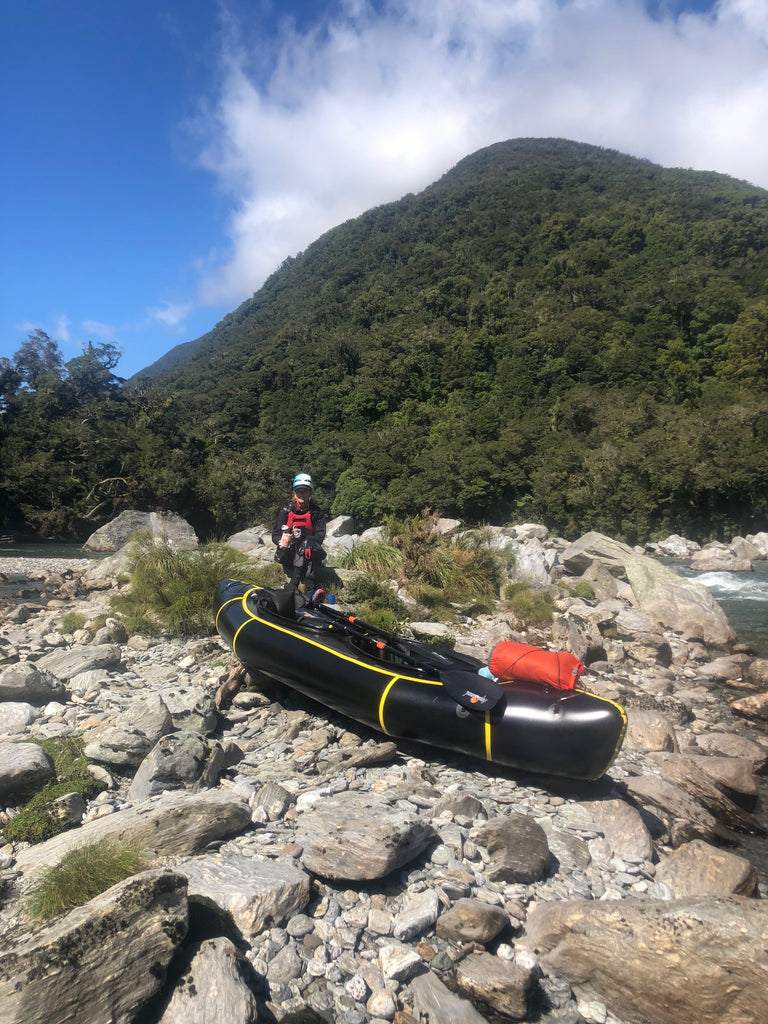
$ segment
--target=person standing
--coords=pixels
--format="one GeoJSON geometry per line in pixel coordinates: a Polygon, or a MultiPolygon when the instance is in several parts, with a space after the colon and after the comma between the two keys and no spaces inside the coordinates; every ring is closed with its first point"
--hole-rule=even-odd
{"type": "Polygon", "coordinates": [[[313,481],[308,473],[298,473],[293,480],[291,503],[277,511],[271,540],[276,544],[275,560],[281,564],[289,578],[288,588],[296,590],[303,584],[305,593],[317,602],[325,596],[317,589],[317,572],[326,555],[322,547],[326,532],[327,516],[313,500],[313,481]]]}

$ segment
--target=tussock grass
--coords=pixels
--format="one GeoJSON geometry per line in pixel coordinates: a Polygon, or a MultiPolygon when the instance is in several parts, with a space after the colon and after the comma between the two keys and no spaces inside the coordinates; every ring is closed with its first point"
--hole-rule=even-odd
{"type": "Polygon", "coordinates": [[[166,543],[154,541],[150,534],[142,534],[134,541],[129,572],[129,591],[112,597],[111,610],[122,618],[129,632],[155,636],[164,632],[183,637],[210,635],[214,630],[212,600],[216,587],[223,578],[234,578],[262,586],[282,586],[282,569],[274,564],[256,565],[244,554],[225,544],[213,543],[194,551],[174,551],[166,543]]]}
{"type": "Polygon", "coordinates": [[[596,599],[594,589],[588,580],[577,580],[571,583],[560,581],[560,586],[563,591],[570,596],[577,597],[587,601],[596,599]]]}
{"type": "Polygon", "coordinates": [[[504,590],[504,599],[516,617],[522,624],[536,628],[543,628],[552,624],[554,612],[553,599],[549,593],[533,590],[527,582],[520,581],[508,585],[504,590]]]}
{"type": "Polygon", "coordinates": [[[434,612],[451,616],[453,605],[489,609],[493,607],[500,588],[506,557],[492,551],[488,539],[481,533],[454,541],[434,531],[439,514],[425,512],[421,516],[399,521],[390,520],[387,524],[393,546],[402,552],[405,583],[415,599],[434,612]]]}
{"type": "Polygon", "coordinates": [[[378,580],[393,579],[400,579],[403,572],[403,555],[397,547],[388,543],[372,541],[364,541],[338,557],[338,563],[340,567],[360,571],[378,580]]]}
{"type": "Polygon", "coordinates": [[[50,813],[49,805],[58,798],[71,793],[79,793],[85,800],[90,799],[106,788],[104,784],[95,780],[88,772],[88,764],[83,752],[83,740],[74,737],[34,740],[50,758],[54,767],[55,779],[44,784],[24,805],[19,812],[7,822],[2,831],[3,838],[9,842],[25,841],[36,844],[66,830],[68,826],[50,813]]]}
{"type": "Polygon", "coordinates": [[[63,633],[71,634],[82,628],[86,625],[87,619],[81,612],[69,611],[62,616],[61,629],[63,633]]]}
{"type": "Polygon", "coordinates": [[[69,851],[58,864],[44,871],[25,899],[24,908],[28,916],[37,920],[56,917],[86,903],[120,881],[143,870],[147,865],[143,853],[134,846],[109,839],[104,839],[92,844],[80,846],[69,851]]]}

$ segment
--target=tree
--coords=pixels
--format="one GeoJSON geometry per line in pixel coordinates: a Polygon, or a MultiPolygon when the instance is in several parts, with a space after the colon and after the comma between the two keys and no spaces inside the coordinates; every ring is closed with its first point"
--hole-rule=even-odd
{"type": "Polygon", "coordinates": [[[21,381],[29,390],[36,391],[44,378],[51,376],[60,380],[63,370],[61,353],[57,342],[40,329],[35,329],[22,344],[13,357],[13,365],[21,381]]]}

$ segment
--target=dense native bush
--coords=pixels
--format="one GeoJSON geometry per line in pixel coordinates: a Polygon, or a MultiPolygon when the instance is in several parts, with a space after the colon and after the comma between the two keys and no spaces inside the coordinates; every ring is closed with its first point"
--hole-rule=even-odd
{"type": "Polygon", "coordinates": [[[185,516],[206,539],[270,521],[297,469],[310,468],[318,484],[316,499],[335,514],[352,514],[359,530],[392,515],[404,520],[428,504],[471,525],[537,519],[565,537],[596,528],[631,542],[676,531],[704,540],[768,528],[768,192],[722,175],[664,168],[600,148],[557,139],[515,139],[469,156],[426,191],[365,213],[329,232],[279,269],[256,294],[200,339],[177,349],[126,385],[114,377],[115,351],[109,346],[92,346],[65,364],[54,341],[37,331],[11,359],[0,360],[0,529],[27,529],[42,536],[83,537],[124,508],[167,509],[185,516]]]}

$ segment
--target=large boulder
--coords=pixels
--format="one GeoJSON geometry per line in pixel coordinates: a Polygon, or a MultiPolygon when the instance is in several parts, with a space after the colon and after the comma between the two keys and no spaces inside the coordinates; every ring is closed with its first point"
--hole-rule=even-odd
{"type": "Polygon", "coordinates": [[[724,613],[710,593],[702,584],[682,577],[653,558],[640,554],[628,546],[596,532],[590,532],[567,547],[560,555],[560,560],[569,572],[580,575],[586,571],[594,560],[600,562],[615,576],[626,579],[630,584],[637,606],[664,627],[681,635],[686,640],[698,640],[717,646],[731,642],[736,638],[724,613]]]}
{"type": "Polygon", "coordinates": [[[686,640],[700,640],[709,645],[722,646],[735,640],[735,635],[721,607],[703,585],[693,580],[683,578],[670,569],[651,558],[629,554],[625,561],[626,576],[631,586],[639,608],[652,616],[666,628],[681,635],[686,640]]]}
{"type": "Polygon", "coordinates": [[[153,538],[164,541],[174,550],[195,550],[200,543],[194,529],[181,517],[172,513],[144,512],[127,509],[115,519],[98,529],[84,543],[82,550],[90,552],[107,551],[117,551],[128,543],[132,535],[139,531],[149,532],[153,538]]]}
{"type": "Polygon", "coordinates": [[[667,901],[629,900],[600,902],[554,901],[536,905],[526,921],[526,942],[538,955],[543,970],[569,982],[582,998],[601,1000],[612,1014],[636,1024],[670,1024],[729,1021],[750,1024],[763,1023],[768,1002],[768,976],[760,952],[768,947],[768,904],[764,901],[738,897],[705,897],[667,901]]]}
{"type": "Polygon", "coordinates": [[[66,697],[64,685],[58,675],[28,661],[20,661],[0,671],[0,701],[17,701],[38,704],[47,703],[53,700],[60,700],[66,697]]]}
{"type": "Polygon", "coordinates": [[[591,531],[566,547],[560,554],[559,561],[571,574],[580,576],[588,569],[593,561],[597,561],[606,566],[613,575],[624,576],[624,569],[627,558],[633,555],[633,549],[627,545],[595,531],[591,531]]]}
{"type": "Polygon", "coordinates": [[[346,792],[328,798],[302,814],[296,830],[296,841],[303,847],[302,864],[311,872],[327,879],[369,880],[383,877],[413,860],[434,840],[434,833],[429,823],[416,814],[392,805],[389,801],[374,794],[346,792]]]}
{"type": "Polygon", "coordinates": [[[0,957],[0,1001],[3,1024],[101,1024],[106,1021],[126,1023],[137,1019],[137,1013],[160,989],[171,959],[186,935],[188,919],[187,888],[185,877],[167,868],[135,875],[43,929],[29,933],[15,945],[5,944],[0,957]]]}

